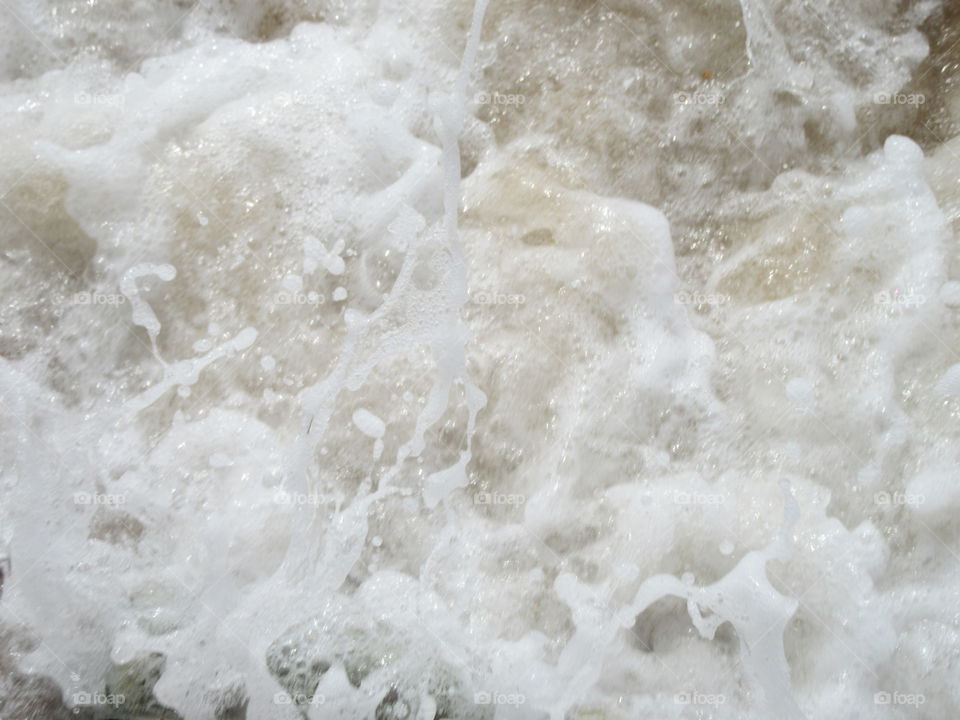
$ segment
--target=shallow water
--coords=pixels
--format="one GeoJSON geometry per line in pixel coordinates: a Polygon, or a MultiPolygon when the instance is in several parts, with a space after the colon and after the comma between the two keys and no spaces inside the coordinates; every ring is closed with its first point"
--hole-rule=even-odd
{"type": "Polygon", "coordinates": [[[960,259],[955,233],[960,227],[960,15],[955,4],[754,0],[561,3],[238,0],[164,3],[36,0],[1,6],[0,309],[0,718],[363,719],[955,718],[960,710],[960,573],[960,259]]]}

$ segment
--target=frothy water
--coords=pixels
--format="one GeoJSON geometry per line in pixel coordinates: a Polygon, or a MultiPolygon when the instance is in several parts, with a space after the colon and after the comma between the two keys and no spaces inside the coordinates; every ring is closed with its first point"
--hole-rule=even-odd
{"type": "Polygon", "coordinates": [[[0,681],[0,717],[21,718],[616,720],[675,718],[954,718],[960,710],[959,669],[960,282],[958,158],[960,37],[957,10],[930,2],[560,2],[251,1],[172,3],[35,2],[3,6],[0,270],[5,299],[0,327],[0,681]]]}

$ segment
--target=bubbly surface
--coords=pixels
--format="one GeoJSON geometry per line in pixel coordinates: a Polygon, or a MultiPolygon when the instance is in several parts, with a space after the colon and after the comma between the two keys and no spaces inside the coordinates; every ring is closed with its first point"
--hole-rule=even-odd
{"type": "Polygon", "coordinates": [[[0,716],[5,720],[92,718],[192,720],[380,720],[943,719],[960,715],[960,208],[960,9],[931,0],[675,0],[671,2],[479,0],[37,0],[0,4],[0,632],[0,716]]]}

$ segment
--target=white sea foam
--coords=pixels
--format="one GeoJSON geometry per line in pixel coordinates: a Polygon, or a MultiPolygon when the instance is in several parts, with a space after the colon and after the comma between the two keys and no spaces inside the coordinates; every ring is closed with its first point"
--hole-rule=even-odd
{"type": "Polygon", "coordinates": [[[955,717],[960,705],[955,683],[960,392],[957,139],[919,144],[905,136],[934,110],[955,123],[960,107],[950,83],[926,84],[928,42],[918,28],[938,9],[931,3],[678,2],[667,11],[632,3],[358,2],[202,3],[181,11],[138,2],[19,5],[4,31],[1,273],[6,301],[0,333],[0,551],[4,718],[55,716],[99,704],[126,718],[175,713],[189,720],[291,718],[844,718],[955,717]]]}

